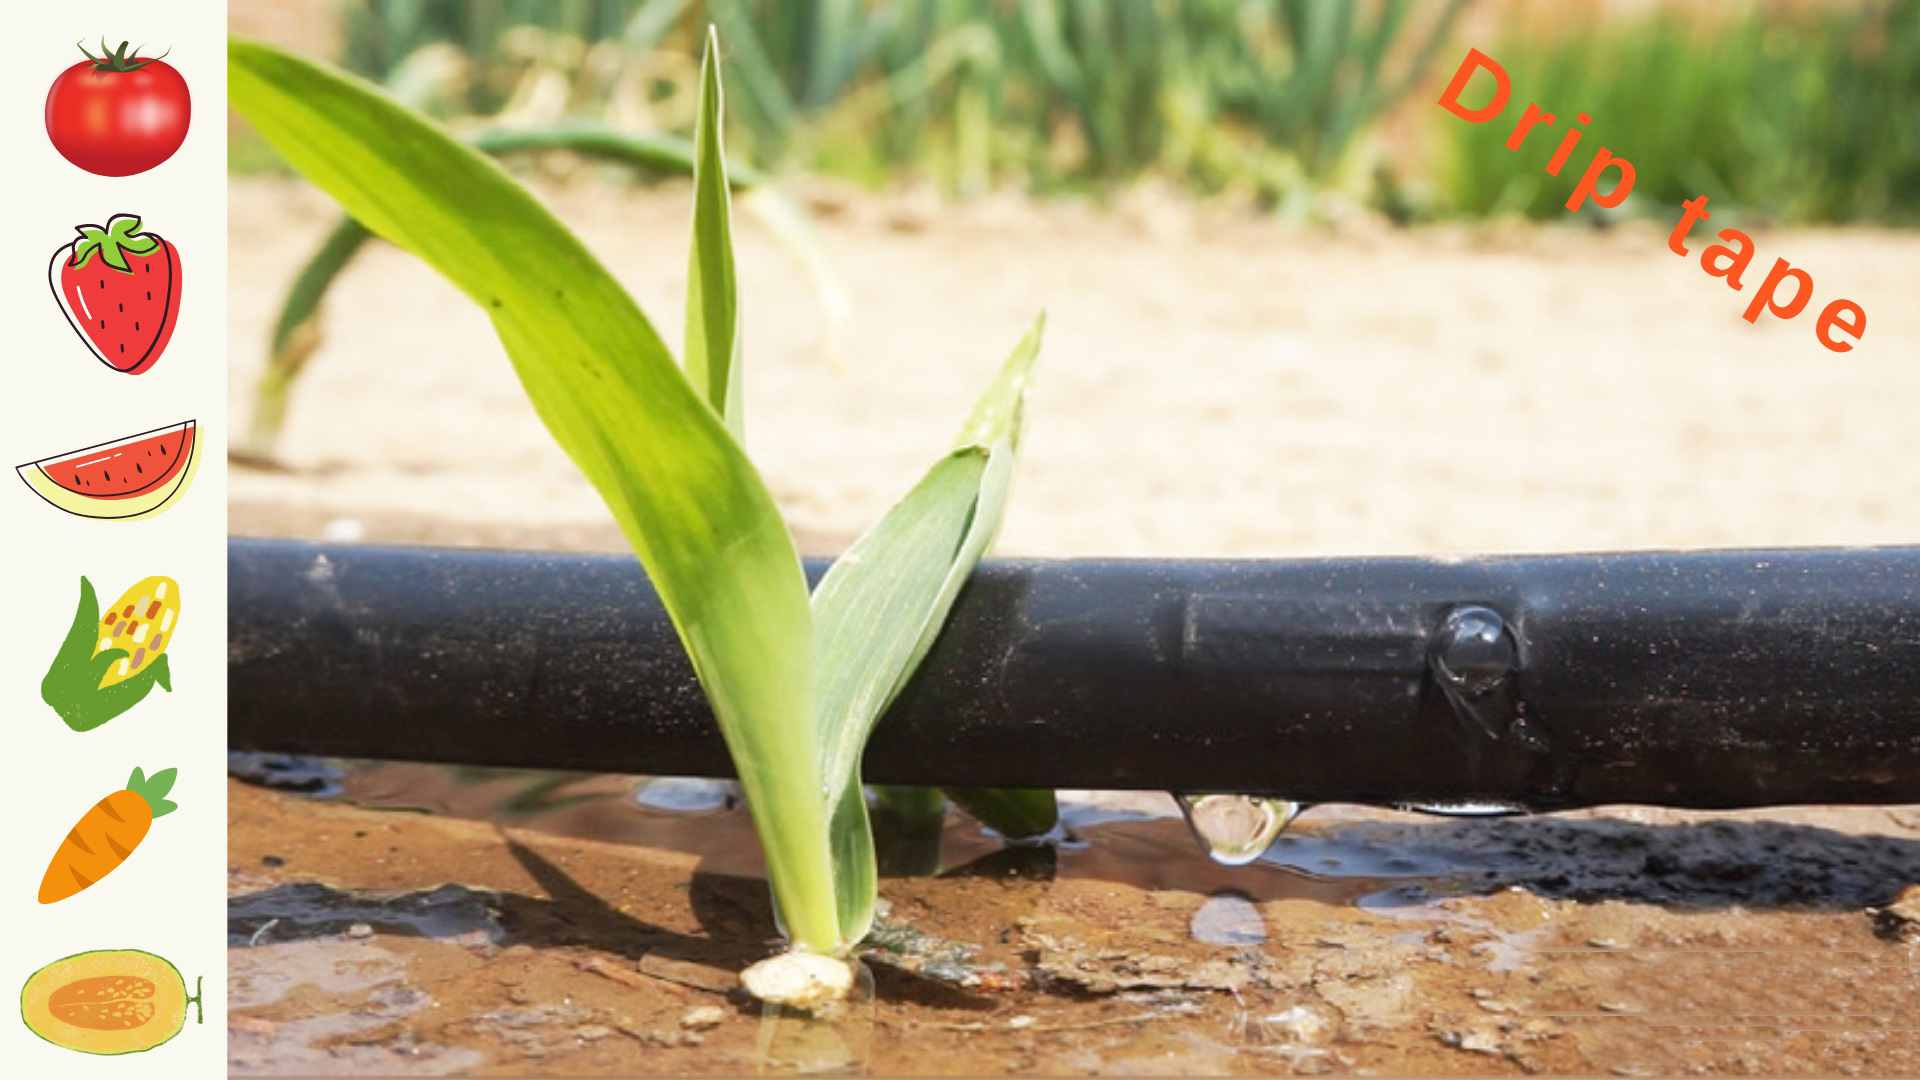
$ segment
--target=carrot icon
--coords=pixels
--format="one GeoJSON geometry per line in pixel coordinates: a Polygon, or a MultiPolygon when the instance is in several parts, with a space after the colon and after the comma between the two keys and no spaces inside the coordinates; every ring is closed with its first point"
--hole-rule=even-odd
{"type": "Polygon", "coordinates": [[[170,767],[147,778],[141,768],[134,768],[126,788],[100,799],[71,829],[51,860],[39,888],[38,899],[41,904],[56,903],[89,887],[121,865],[146,836],[153,819],[177,809],[177,804],[164,798],[174,784],[178,770],[170,767]]]}

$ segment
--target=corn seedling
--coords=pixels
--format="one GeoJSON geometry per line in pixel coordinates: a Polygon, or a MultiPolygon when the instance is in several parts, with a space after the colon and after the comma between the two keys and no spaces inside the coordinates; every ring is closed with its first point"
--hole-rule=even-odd
{"type": "Polygon", "coordinates": [[[871,928],[877,894],[875,852],[859,770],[866,737],[926,653],[1001,519],[1022,426],[1024,394],[1041,335],[1036,322],[977,404],[950,452],[832,567],[810,598],[790,533],[741,445],[741,324],[731,245],[730,198],[721,139],[721,92],[715,36],[708,32],[695,137],[695,203],[683,371],[646,316],[580,241],[494,163],[367,85],[264,45],[234,40],[229,55],[229,100],[286,160],[371,231],[420,256],[488,313],[539,417],[607,502],[670,614],[722,731],[765,852],[775,907],[793,951],[755,966],[750,988],[784,1004],[812,1004],[840,983],[813,975],[821,959],[843,957],[871,928]]]}

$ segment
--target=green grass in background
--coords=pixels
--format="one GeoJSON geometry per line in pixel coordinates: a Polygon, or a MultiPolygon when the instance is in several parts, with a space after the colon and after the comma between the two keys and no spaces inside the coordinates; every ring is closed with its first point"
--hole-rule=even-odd
{"type": "Polygon", "coordinates": [[[343,0],[345,66],[389,86],[400,98],[442,118],[498,115],[549,123],[565,118],[683,130],[691,118],[691,72],[668,61],[708,21],[721,29],[736,78],[733,139],[745,158],[767,168],[812,168],[877,183],[901,177],[926,179],[963,196],[1010,184],[1042,191],[1092,189],[1155,172],[1201,192],[1232,191],[1271,201],[1320,187],[1371,183],[1369,167],[1355,167],[1353,152],[1373,121],[1406,93],[1435,56],[1464,0],[1422,5],[1408,0],[935,0],[571,0],[343,0]]]}
{"type": "Polygon", "coordinates": [[[1710,194],[1715,209],[1784,222],[1920,224],[1920,3],[1874,0],[1805,12],[1758,4],[1737,11],[1671,3],[1644,14],[1595,19],[1581,10],[1535,19],[1523,5],[1491,40],[1464,40],[1453,4],[1396,0],[418,0],[341,0],[345,66],[385,84],[400,98],[450,122],[483,118],[500,127],[595,121],[629,132],[690,132],[696,72],[684,58],[708,21],[720,26],[736,79],[730,138],[743,160],[771,169],[815,171],[871,185],[927,181],[961,197],[1007,186],[1041,193],[1098,191],[1152,174],[1198,194],[1222,194],[1304,214],[1328,191],[1377,206],[1398,220],[1516,214],[1552,221],[1599,144],[1627,157],[1639,172],[1633,198],[1617,212],[1589,206],[1581,220],[1640,213],[1667,218],[1686,196],[1710,194]],[[1514,77],[1514,101],[1498,121],[1474,127],[1432,104],[1469,43],[1494,56],[1514,77]],[[1536,133],[1519,155],[1504,149],[1505,136],[1529,100],[1569,119],[1583,109],[1595,118],[1560,178],[1541,173],[1564,127],[1536,133]]]}
{"type": "MultiPolygon", "coordinates": [[[[1714,28],[1695,25],[1677,10],[1571,31],[1551,43],[1514,35],[1478,45],[1510,73],[1514,95],[1499,118],[1476,126],[1434,107],[1446,147],[1434,209],[1471,217],[1516,213],[1543,220],[1567,217],[1564,202],[1599,145],[1632,161],[1637,173],[1633,196],[1620,210],[1677,219],[1683,199],[1708,194],[1712,211],[1782,222],[1915,224],[1920,221],[1920,3],[1888,2],[1796,15],[1771,15],[1760,8],[1714,28]],[[1558,178],[1542,172],[1575,112],[1587,111],[1594,120],[1558,178]],[[1537,129],[1516,154],[1503,143],[1530,100],[1560,117],[1555,129],[1537,129]]],[[[1484,102],[1492,80],[1481,74],[1466,101],[1484,102]]]]}

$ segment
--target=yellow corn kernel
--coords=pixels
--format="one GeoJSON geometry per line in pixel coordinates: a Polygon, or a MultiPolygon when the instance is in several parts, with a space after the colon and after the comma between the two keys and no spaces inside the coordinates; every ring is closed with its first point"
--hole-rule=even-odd
{"type": "Polygon", "coordinates": [[[110,649],[125,649],[129,655],[115,662],[109,669],[99,685],[104,688],[136,675],[154,662],[170,646],[180,606],[179,586],[172,578],[154,575],[133,585],[111,606],[103,608],[100,627],[101,639],[95,654],[110,649]]]}

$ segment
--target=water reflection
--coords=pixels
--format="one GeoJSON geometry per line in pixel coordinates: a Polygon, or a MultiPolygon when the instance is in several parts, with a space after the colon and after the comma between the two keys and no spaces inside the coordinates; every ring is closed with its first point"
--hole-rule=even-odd
{"type": "Polygon", "coordinates": [[[870,1068],[877,1001],[872,970],[855,960],[855,986],[847,998],[810,1012],[769,1004],[763,1005],[756,1043],[761,1075],[866,1075],[870,1068]]]}
{"type": "MultiPolygon", "coordinates": [[[[1238,889],[1257,902],[1298,897],[1345,905],[1384,884],[1298,873],[1275,866],[1252,870],[1220,863],[1198,851],[1172,799],[1157,793],[1061,793],[1061,818],[1073,831],[1072,840],[1041,847],[1009,846],[960,811],[929,815],[891,799],[876,800],[873,810],[877,844],[889,876],[933,874],[1013,880],[1093,879],[1123,882],[1147,889],[1181,889],[1207,894],[1238,889]]],[[[737,799],[723,799],[720,809],[709,808],[724,782],[546,771],[441,766],[421,763],[341,761],[340,798],[370,809],[427,812],[453,817],[500,822],[561,836],[639,846],[699,856],[702,875],[764,878],[764,865],[749,815],[737,799]],[[655,803],[690,807],[665,810],[655,803]]],[[[1268,820],[1283,828],[1282,814],[1268,820]]]]}
{"type": "MultiPolygon", "coordinates": [[[[1172,800],[1159,794],[1062,792],[1061,819],[1086,842],[1011,849],[963,814],[909,815],[889,826],[887,812],[874,813],[891,874],[989,876],[1002,880],[1094,879],[1206,895],[1237,889],[1257,903],[1289,898],[1382,908],[1521,885],[1543,896],[1584,900],[1619,899],[1697,907],[1729,904],[1855,910],[1891,902],[1897,882],[1920,880],[1920,843],[1888,836],[1844,833],[1812,824],[1664,810],[1658,824],[1625,807],[1617,815],[1434,819],[1365,808],[1327,807],[1316,810],[1312,827],[1280,833],[1249,866],[1222,866],[1197,850],[1172,800]]],[[[748,814],[735,799],[708,810],[719,790],[712,781],[672,782],[626,776],[465,768],[390,762],[312,762],[268,770],[338,778],[341,797],[370,808],[419,811],[512,824],[558,835],[695,854],[704,876],[764,878],[763,864],[748,814]],[[645,802],[663,802],[691,809],[660,809],[645,802]],[[643,790],[672,797],[640,800],[643,790]]],[[[1263,829],[1284,823],[1285,813],[1246,815],[1254,847],[1263,829]]],[[[1452,806],[1451,814],[1496,812],[1508,808],[1452,806]]]]}

